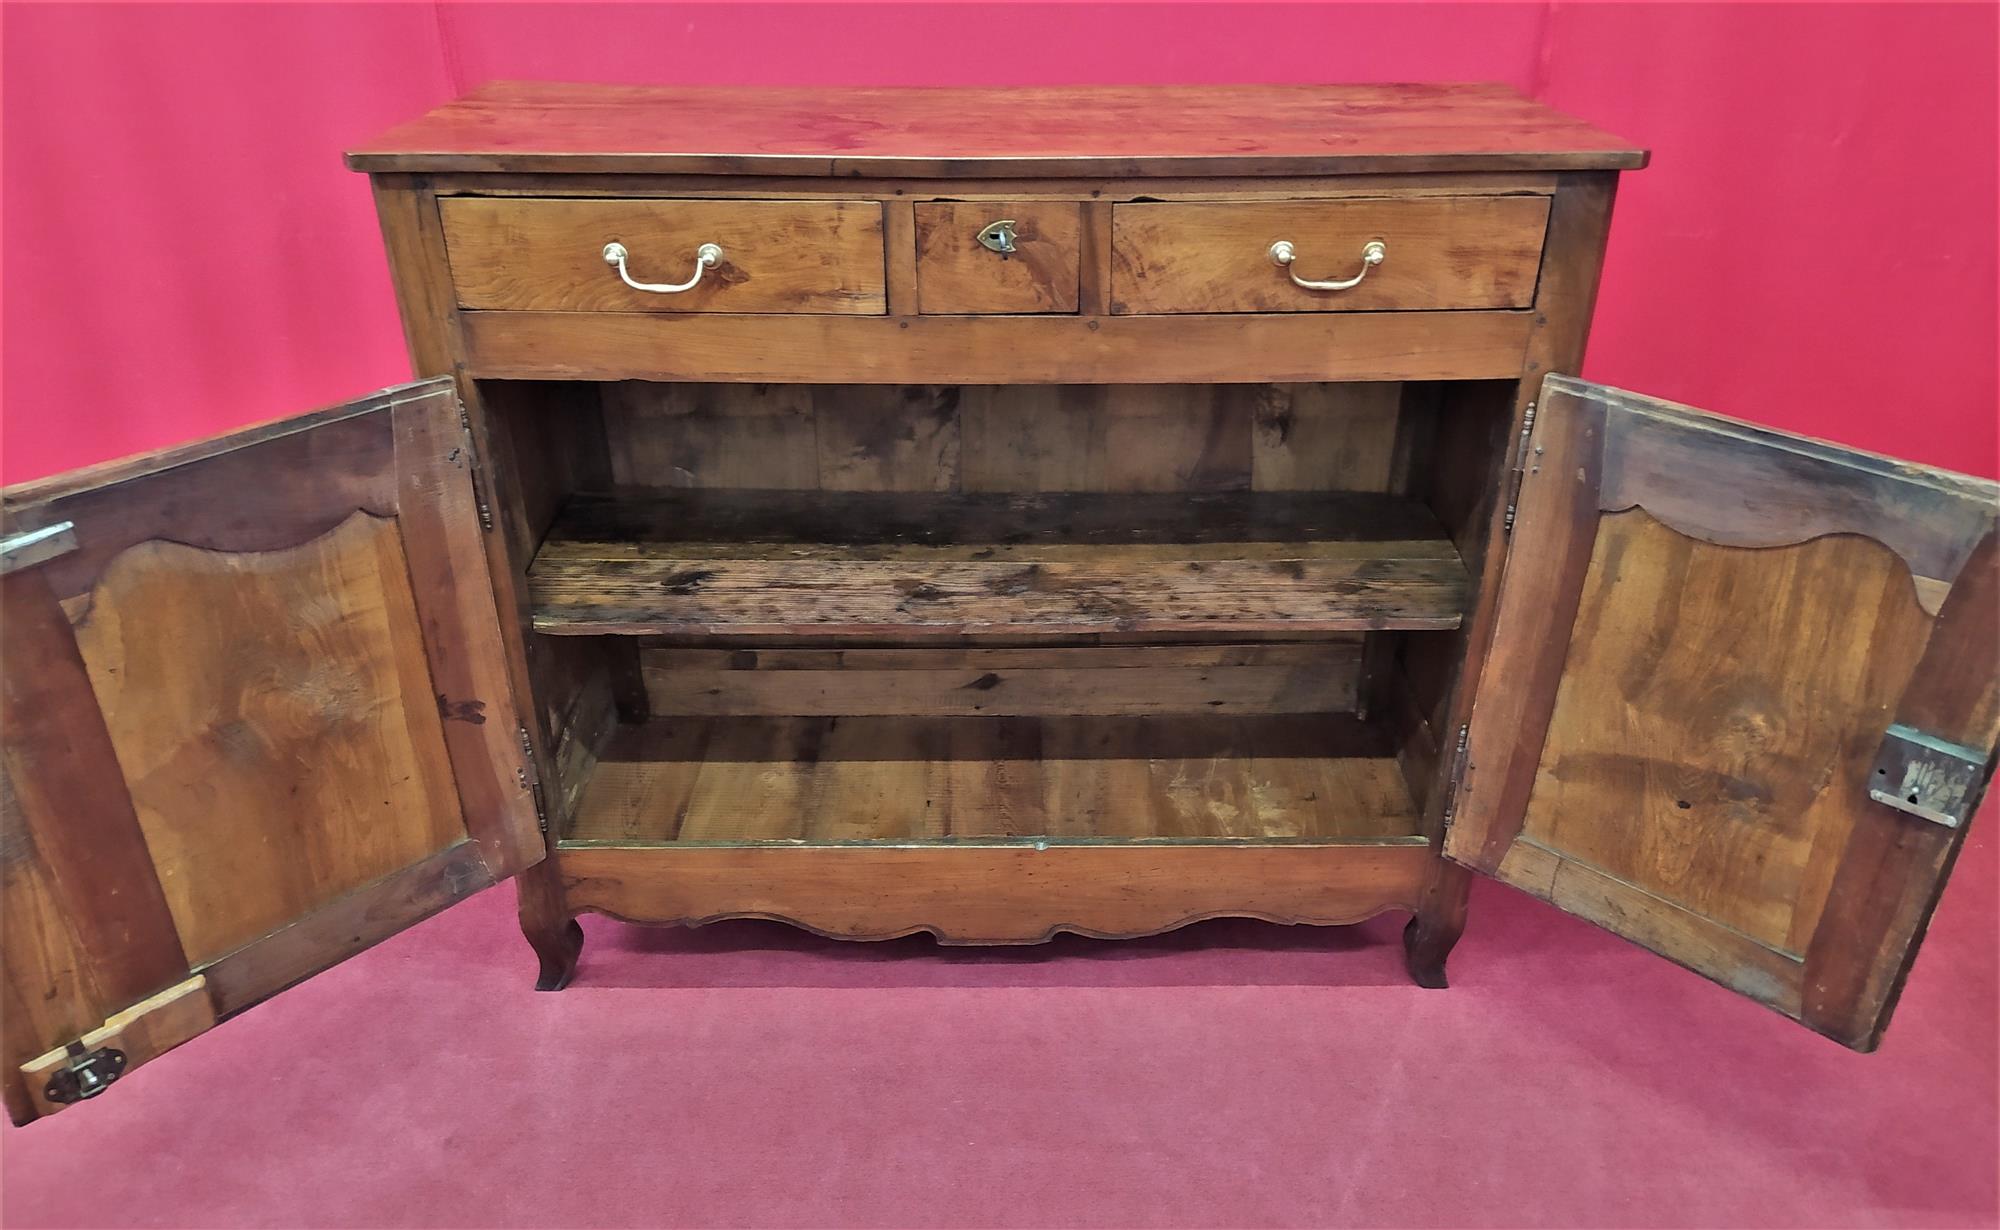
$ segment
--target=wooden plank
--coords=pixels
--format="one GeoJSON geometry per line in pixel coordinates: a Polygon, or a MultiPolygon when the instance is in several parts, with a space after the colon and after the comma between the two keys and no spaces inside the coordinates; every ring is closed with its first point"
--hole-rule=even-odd
{"type": "Polygon", "coordinates": [[[65,1044],[114,1013],[185,977],[188,964],[90,680],[64,614],[39,567],[0,577],[0,730],[0,934],[0,972],[6,1106],[16,1123],[33,1118],[36,1103],[19,1076],[19,1065],[44,1050],[65,1044]]]}
{"type": "Polygon", "coordinates": [[[884,406],[883,391],[869,386],[820,386],[811,391],[818,459],[818,487],[830,491],[953,491],[959,486],[960,451],[959,390],[949,386],[906,386],[894,391],[892,404],[884,406]]]}
{"type": "Polygon", "coordinates": [[[1376,727],[1325,716],[1233,717],[1204,714],[1166,717],[764,717],[666,718],[617,731],[578,803],[567,845],[801,841],[812,844],[985,838],[1414,841],[1416,816],[1398,767],[1376,727]]]}
{"type": "Polygon", "coordinates": [[[743,382],[1128,384],[1132,383],[1517,379],[1533,317],[1525,311],[1473,311],[1126,317],[1012,316],[966,317],[755,316],[695,313],[472,312],[462,314],[468,375],[510,379],[689,380],[743,382]]]}
{"type": "Polygon", "coordinates": [[[1554,391],[1542,399],[1534,431],[1538,467],[1523,484],[1515,530],[1517,543],[1533,544],[1514,553],[1497,597],[1491,646],[1477,679],[1478,720],[1472,723],[1444,853],[1474,869],[1492,873],[1521,830],[1569,645],[1567,630],[1573,626],[1597,532],[1604,414],[1595,403],[1554,391]]]}
{"type": "Polygon", "coordinates": [[[236,556],[155,541],[127,550],[108,567],[75,634],[182,941],[197,965],[251,942],[323,903],[460,840],[465,830],[404,551],[396,524],[356,512],[339,529],[287,550],[236,556]]]}
{"type": "Polygon", "coordinates": [[[1403,384],[1375,383],[1278,384],[1252,387],[1258,394],[1252,408],[1251,489],[1259,491],[1321,491],[1388,492],[1396,489],[1397,444],[1404,425],[1403,384]]]}
{"type": "MultiPolygon", "coordinates": [[[[439,195],[605,197],[651,196],[750,199],[1018,200],[1059,200],[1108,205],[1121,200],[1254,200],[1399,196],[1439,196],[1552,195],[1562,174],[1554,172],[1438,173],[1110,178],[1029,176],[1000,179],[939,177],[915,179],[850,174],[832,182],[827,177],[742,174],[550,173],[530,177],[490,173],[444,173],[424,177],[439,195]]],[[[376,183],[420,177],[379,173],[372,177],[376,183]]]]}
{"type": "Polygon", "coordinates": [[[1498,878],[1664,956],[1689,969],[1795,1019],[1800,1009],[1801,961],[1683,907],[1524,839],[1512,848],[1498,870],[1498,878]]]}
{"type": "Polygon", "coordinates": [[[572,907],[639,922],[697,925],[726,918],[771,918],[841,939],[886,939],[927,930],[945,944],[1019,944],[1044,942],[1062,931],[1113,939],[1153,934],[1209,918],[1248,917],[1283,923],[1345,926],[1390,909],[1413,909],[1428,873],[1431,850],[1415,846],[1087,846],[959,845],[948,847],[571,848],[564,855],[565,892],[572,907]]]}
{"type": "Polygon", "coordinates": [[[1609,512],[1638,506],[1680,533],[1725,546],[1764,547],[1797,543],[1832,534],[1864,534],[1895,549],[1911,568],[1924,609],[1936,615],[1950,584],[1992,523],[2000,484],[1883,457],[1561,377],[1550,377],[1547,388],[1603,403],[1608,424],[1599,507],[1609,512]]]}
{"type": "Polygon", "coordinates": [[[218,1016],[229,1016],[377,944],[494,882],[474,842],[465,840],[333,900],[270,935],[210,963],[204,968],[218,1016]]]}
{"type": "Polygon", "coordinates": [[[1600,525],[1521,833],[1535,842],[1781,953],[1803,954],[1855,826],[1875,807],[1866,792],[1882,719],[1906,684],[1930,629],[1895,556],[1871,540],[1846,534],[1757,552],[1716,546],[1680,536],[1638,510],[1606,516],[1600,525]]]}
{"type": "Polygon", "coordinates": [[[1175,550],[1214,547],[1201,557],[1231,559],[1260,546],[1267,558],[1296,553],[1342,557],[1389,556],[1452,559],[1457,555],[1429,510],[1414,500],[1368,492],[927,494],[896,492],[620,491],[573,496],[536,557],[537,566],[563,560],[645,560],[668,544],[701,556],[726,554],[742,558],[795,558],[803,547],[816,554],[831,548],[850,548],[858,559],[896,559],[916,548],[939,553],[939,558],[992,559],[1031,550],[1062,558],[1101,559],[1106,548],[1175,550]]]}
{"type": "Polygon", "coordinates": [[[1101,316],[1110,313],[1111,275],[1111,203],[1106,200],[1091,199],[1080,203],[1080,233],[1078,311],[1087,316],[1101,316]]]}
{"type": "Polygon", "coordinates": [[[885,253],[885,277],[888,315],[909,316],[918,313],[918,274],[916,262],[916,222],[913,204],[908,199],[891,199],[882,203],[885,253]]]}
{"type": "Polygon", "coordinates": [[[659,716],[793,715],[1128,715],[1200,712],[1227,714],[1342,712],[1356,706],[1359,649],[1338,646],[1311,665],[1204,667],[1098,668],[1082,665],[1046,669],[985,666],[950,669],[877,671],[864,669],[755,671],[666,669],[643,658],[651,712],[659,716]]]}
{"type": "MultiPolygon", "coordinates": [[[[214,1026],[217,1014],[203,975],[196,975],[116,1013],[77,1039],[85,1053],[105,1048],[114,1049],[126,1057],[120,1075],[154,1059],[214,1026]]],[[[20,1065],[20,1074],[32,1099],[35,1117],[53,1114],[72,1104],[53,1100],[48,1095],[49,1079],[68,1064],[70,1056],[66,1048],[56,1048],[20,1065]]]]}
{"type": "Polygon", "coordinates": [[[751,493],[691,493],[643,500],[578,499],[540,554],[530,574],[538,630],[560,634],[623,633],[765,635],[971,632],[1068,635],[1101,632],[1291,631],[1316,633],[1382,628],[1455,627],[1465,596],[1463,569],[1420,507],[1393,497],[1367,495],[1142,497],[958,497],[950,499],[874,494],[823,497],[815,503],[751,493]]]}
{"type": "Polygon", "coordinates": [[[1077,311],[1082,238],[1079,205],[1057,202],[999,201],[995,202],[925,202],[915,205],[919,310],[928,314],[1029,313],[1072,313],[1077,311]],[[976,238],[988,225],[1005,219],[1012,223],[1015,251],[1003,254],[984,247],[976,238]]]}
{"type": "Polygon", "coordinates": [[[1499,85],[1384,85],[1078,86],[987,89],[648,87],[498,81],[349,152],[348,166],[365,171],[592,173],[738,173],[829,176],[1229,175],[1628,168],[1645,165],[1644,151],[1499,85]]]}
{"type": "Polygon", "coordinates": [[[520,743],[526,724],[515,703],[474,490],[466,430],[458,420],[456,399],[442,391],[434,397],[401,402],[393,408],[401,489],[397,522],[412,588],[413,611],[448,754],[465,831],[476,840],[496,880],[543,858],[544,846],[533,795],[524,776],[527,753],[520,743]]]}
{"type": "Polygon", "coordinates": [[[1277,642],[964,648],[877,646],[818,648],[787,646],[757,649],[666,647],[648,644],[640,652],[647,668],[656,671],[851,671],[1030,670],[1119,669],[1273,667],[1311,669],[1333,661],[1357,662],[1363,638],[1357,633],[1306,642],[1277,642]]]}
{"type": "MultiPolygon", "coordinates": [[[[1872,803],[1857,818],[1806,953],[1804,1022],[1856,1049],[1873,1050],[1886,1027],[1938,899],[1964,841],[1967,824],[1951,830],[1872,803]]],[[[1953,583],[1924,650],[1897,705],[1894,721],[1985,754],[1985,767],[1967,804],[1968,817],[1991,781],[2000,734],[2000,606],[2000,540],[1990,528],[1953,583]]]]}
{"type": "Polygon", "coordinates": [[[438,202],[459,305],[464,308],[574,312],[683,313],[780,312],[878,315],[886,312],[883,207],[872,201],[766,201],[505,199],[451,198],[438,202]],[[676,294],[632,289],[604,259],[603,250],[612,241],[624,244],[630,278],[646,284],[682,284],[697,274],[696,251],[704,244],[718,244],[723,256],[692,288],[676,294]]]}
{"type": "Polygon", "coordinates": [[[1113,314],[1301,312],[1522,308],[1533,302],[1549,208],[1545,197],[1508,197],[1306,201],[1265,203],[1120,203],[1113,206],[1112,309],[1113,314]],[[1365,273],[1359,284],[1337,291],[1304,289],[1295,281],[1350,279],[1365,273]],[[1275,265],[1268,250],[1280,238],[1295,245],[1296,260],[1290,267],[1275,265]],[[1382,241],[1387,259],[1370,268],[1361,261],[1363,246],[1382,241]]]}

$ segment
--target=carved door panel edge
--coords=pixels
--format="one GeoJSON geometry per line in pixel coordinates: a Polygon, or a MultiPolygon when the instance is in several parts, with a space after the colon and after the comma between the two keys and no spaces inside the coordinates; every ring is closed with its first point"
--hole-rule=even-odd
{"type": "Polygon", "coordinates": [[[1993,773],[2000,728],[2000,552],[1994,536],[2000,485],[1826,444],[1557,375],[1544,380],[1498,603],[1494,644],[1480,675],[1445,844],[1446,857],[1553,902],[1860,1050],[1877,1045],[1972,813],[1993,773]]]}
{"type": "Polygon", "coordinates": [[[432,379],[307,415],[5,491],[7,550],[0,580],[0,725],[0,980],[6,1107],[17,1124],[62,1108],[207,1028],[544,857],[544,847],[495,605],[468,432],[450,379],[432,379]]]}

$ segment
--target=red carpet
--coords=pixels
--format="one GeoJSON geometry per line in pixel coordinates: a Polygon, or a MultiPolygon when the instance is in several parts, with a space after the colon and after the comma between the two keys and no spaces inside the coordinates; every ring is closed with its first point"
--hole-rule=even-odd
{"type": "Polygon", "coordinates": [[[535,995],[507,890],[493,891],[205,1036],[91,1104],[3,1134],[6,1226],[1079,1225],[1993,1225],[1996,1219],[1996,826],[1989,812],[1964,859],[1882,1052],[1857,1057],[1699,979],[1517,894],[1483,885],[1447,993],[1414,989],[1399,969],[1398,916],[1335,932],[1222,922],[1124,946],[1068,938],[1036,951],[938,950],[926,940],[844,946],[764,923],[653,932],[593,919],[579,982],[561,995],[535,995]]]}

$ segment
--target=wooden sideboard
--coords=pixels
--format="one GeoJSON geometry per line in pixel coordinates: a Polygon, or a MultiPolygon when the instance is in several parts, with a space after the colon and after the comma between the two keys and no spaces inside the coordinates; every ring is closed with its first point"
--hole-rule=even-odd
{"type": "Polygon", "coordinates": [[[1219,915],[1336,925],[1403,910],[1413,978],[1440,987],[1475,871],[1549,900],[1858,1049],[1875,1045],[1992,764],[2000,713],[1995,487],[1579,381],[1617,177],[1645,154],[1497,86],[800,91],[491,85],[348,155],[371,179],[418,382],[340,407],[5,493],[5,1101],[17,1123],[82,1100],[192,1035],[478,890],[512,876],[546,990],[573,977],[586,910],[646,924],[765,917],[856,940],[928,931],[944,943],[1035,943],[1061,931],[1132,937],[1219,915]]]}

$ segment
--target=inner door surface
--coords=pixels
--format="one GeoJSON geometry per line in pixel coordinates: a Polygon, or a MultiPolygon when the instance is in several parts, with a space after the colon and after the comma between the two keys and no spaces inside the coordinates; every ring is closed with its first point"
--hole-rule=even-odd
{"type": "Polygon", "coordinates": [[[231,1015],[539,859],[543,853],[486,563],[466,432],[450,380],[431,380],[281,423],[8,491],[3,602],[4,758],[0,760],[0,955],[4,955],[4,1090],[16,1123],[49,1113],[231,1015]]]}
{"type": "Polygon", "coordinates": [[[1554,375],[1546,380],[1523,463],[1518,511],[1499,597],[1495,638],[1479,682],[1445,846],[1447,855],[1667,956],[1859,1050],[1875,1047],[1992,765],[2000,716],[2000,565],[1995,540],[1996,484],[1835,447],[1554,375]]]}

